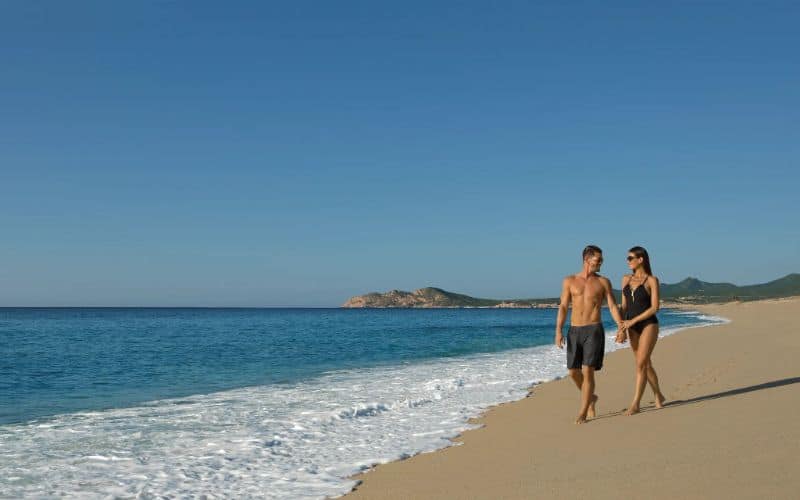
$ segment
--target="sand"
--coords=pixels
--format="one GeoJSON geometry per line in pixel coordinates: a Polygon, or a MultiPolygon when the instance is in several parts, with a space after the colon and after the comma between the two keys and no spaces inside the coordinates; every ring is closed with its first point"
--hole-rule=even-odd
{"type": "Polygon", "coordinates": [[[800,298],[706,306],[695,308],[732,320],[729,324],[689,329],[659,340],[652,358],[669,404],[656,411],[649,386],[645,391],[642,413],[632,416],[621,415],[633,396],[634,364],[630,348],[608,354],[603,370],[597,373],[598,417],[583,425],[574,425],[580,394],[569,378],[534,386],[526,399],[493,407],[476,421],[485,425],[455,439],[460,445],[382,465],[355,477],[363,482],[345,499],[444,498],[663,498],[800,498],[800,298]]]}

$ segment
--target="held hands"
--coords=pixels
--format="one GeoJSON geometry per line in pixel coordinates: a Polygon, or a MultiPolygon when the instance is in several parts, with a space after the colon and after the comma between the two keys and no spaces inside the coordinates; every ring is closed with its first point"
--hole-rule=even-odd
{"type": "Polygon", "coordinates": [[[614,342],[621,344],[625,343],[627,341],[628,333],[627,327],[625,325],[626,321],[619,324],[619,328],[614,342]]]}

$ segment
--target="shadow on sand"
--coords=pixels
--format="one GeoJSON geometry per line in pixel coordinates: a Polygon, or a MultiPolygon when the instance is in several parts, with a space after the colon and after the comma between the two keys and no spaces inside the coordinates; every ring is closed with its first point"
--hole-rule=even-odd
{"type": "Polygon", "coordinates": [[[789,378],[768,382],[752,386],[724,391],[719,393],[696,397],[684,400],[677,400],[667,403],[665,407],[679,406],[703,401],[716,399],[766,389],[784,386],[794,384],[800,382],[800,377],[793,377],[789,378]]]}
{"type": "MultiPolygon", "coordinates": [[[[695,403],[727,397],[767,389],[800,383],[800,377],[785,378],[787,379],[778,380],[750,386],[692,398],[683,400],[668,401],[662,409],[667,409],[695,403]]],[[[625,409],[601,415],[596,419],[607,418],[622,415],[625,411],[625,409]]],[[[640,413],[644,413],[658,410],[651,405],[646,407],[642,407],[640,413]]]]}

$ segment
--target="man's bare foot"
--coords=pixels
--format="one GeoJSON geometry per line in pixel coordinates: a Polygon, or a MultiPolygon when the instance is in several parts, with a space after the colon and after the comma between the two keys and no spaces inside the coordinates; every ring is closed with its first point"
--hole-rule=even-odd
{"type": "Polygon", "coordinates": [[[659,409],[663,408],[664,405],[666,400],[663,394],[657,394],[655,398],[655,408],[659,409]]]}
{"type": "Polygon", "coordinates": [[[596,413],[595,406],[599,398],[596,394],[592,396],[587,413],[587,418],[591,419],[596,417],[596,413]]]}
{"type": "Polygon", "coordinates": [[[635,406],[631,406],[625,413],[626,416],[630,416],[636,414],[640,412],[639,406],[637,405],[635,406]]]}

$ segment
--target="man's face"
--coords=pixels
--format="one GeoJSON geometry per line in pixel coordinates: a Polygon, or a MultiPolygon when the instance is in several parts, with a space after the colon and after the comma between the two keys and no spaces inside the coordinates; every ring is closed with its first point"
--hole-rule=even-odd
{"type": "Polygon", "coordinates": [[[603,262],[602,254],[596,254],[591,256],[586,259],[590,272],[599,272],[603,262]]]}

